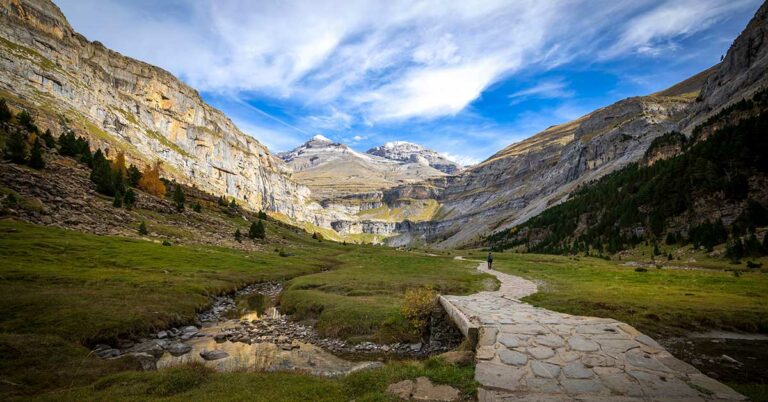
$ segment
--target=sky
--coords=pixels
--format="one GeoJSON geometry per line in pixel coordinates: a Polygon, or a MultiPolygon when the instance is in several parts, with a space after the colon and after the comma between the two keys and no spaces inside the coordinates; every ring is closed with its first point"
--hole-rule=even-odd
{"type": "Polygon", "coordinates": [[[420,143],[466,165],[482,161],[507,146],[553,125],[563,123],[627,97],[649,94],[664,89],[717,63],[760,5],[762,0],[454,0],[343,0],[163,0],[54,0],[78,32],[119,52],[166,69],[197,90],[206,101],[229,116],[240,129],[267,145],[272,152],[288,151],[318,133],[362,151],[395,139],[420,143]]]}

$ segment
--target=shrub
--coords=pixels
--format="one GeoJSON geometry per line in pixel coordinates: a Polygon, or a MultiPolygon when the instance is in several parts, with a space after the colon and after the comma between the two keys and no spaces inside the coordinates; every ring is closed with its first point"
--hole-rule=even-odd
{"type": "Polygon", "coordinates": [[[25,110],[22,110],[16,117],[18,124],[22,126],[29,132],[38,133],[39,130],[35,124],[33,117],[25,110]]]}
{"type": "Polygon", "coordinates": [[[237,242],[241,242],[242,240],[242,235],[240,230],[239,228],[235,230],[234,237],[237,242]]]}
{"type": "Polygon", "coordinates": [[[27,134],[17,130],[10,134],[5,147],[5,155],[11,162],[19,164],[25,164],[27,157],[27,134]]]}
{"type": "Polygon", "coordinates": [[[268,218],[266,212],[265,212],[262,210],[260,210],[257,215],[258,219],[265,220],[268,218]]]}
{"type": "Polygon", "coordinates": [[[249,238],[254,239],[265,239],[266,235],[265,228],[263,221],[259,219],[258,221],[251,224],[249,231],[249,238]]]}
{"type": "Polygon", "coordinates": [[[131,209],[134,205],[135,207],[136,199],[136,195],[132,188],[128,188],[123,199],[123,202],[126,208],[131,209]]]}
{"type": "Polygon", "coordinates": [[[10,121],[13,116],[13,114],[12,113],[8,107],[5,99],[0,99],[0,122],[5,122],[10,121]]]}
{"type": "Polygon", "coordinates": [[[649,271],[646,268],[642,267],[637,267],[636,269],[635,267],[635,272],[641,272],[639,273],[646,272],[649,271]]]}
{"type": "Polygon", "coordinates": [[[160,161],[156,161],[153,165],[147,166],[139,181],[139,187],[148,193],[158,197],[165,197],[165,185],[160,178],[160,161]]]}
{"type": "Polygon", "coordinates": [[[202,211],[202,207],[200,203],[198,202],[196,202],[193,207],[193,211],[199,213],[203,212],[202,211]]]}
{"type": "Polygon", "coordinates": [[[42,156],[42,147],[39,139],[37,137],[34,141],[30,154],[29,162],[29,166],[35,169],[43,169],[45,166],[45,162],[42,156]]]}
{"type": "Polygon", "coordinates": [[[178,212],[183,212],[185,208],[184,204],[185,200],[185,196],[181,187],[181,185],[177,184],[176,184],[174,189],[173,200],[176,208],[178,212]]]}
{"type": "Polygon", "coordinates": [[[46,147],[52,149],[54,148],[56,144],[56,140],[55,139],[51,133],[50,129],[47,129],[41,136],[41,137],[44,142],[46,147]]]}
{"type": "Polygon", "coordinates": [[[163,240],[162,245],[165,246],[172,246],[172,243],[171,242],[167,240],[163,240]]]}
{"type": "Polygon", "coordinates": [[[100,193],[107,195],[114,195],[116,190],[115,185],[115,178],[109,162],[104,156],[104,155],[100,149],[94,153],[91,173],[90,176],[91,181],[97,186],[96,190],[100,193]]]}
{"type": "Polygon", "coordinates": [[[292,254],[288,252],[284,251],[286,250],[281,249],[278,254],[279,254],[280,257],[288,257],[292,256],[292,254]]]}
{"type": "Polygon", "coordinates": [[[147,226],[145,221],[142,221],[140,225],[139,224],[138,233],[141,235],[148,235],[149,233],[147,226]]]}
{"type": "Polygon", "coordinates": [[[129,185],[133,187],[137,187],[142,176],[142,175],[140,171],[135,165],[132,164],[128,167],[127,172],[127,178],[129,185]]]}
{"type": "Polygon", "coordinates": [[[113,203],[113,207],[117,208],[121,208],[123,204],[123,195],[121,192],[117,191],[114,196],[113,203]]]}
{"type": "Polygon", "coordinates": [[[426,327],[431,313],[437,302],[437,292],[430,288],[423,287],[419,288],[406,289],[400,311],[402,315],[407,318],[414,332],[421,334],[426,327]]]}
{"type": "Polygon", "coordinates": [[[749,268],[756,269],[761,268],[763,264],[759,262],[757,262],[747,261],[746,265],[748,269],[749,268]]]}

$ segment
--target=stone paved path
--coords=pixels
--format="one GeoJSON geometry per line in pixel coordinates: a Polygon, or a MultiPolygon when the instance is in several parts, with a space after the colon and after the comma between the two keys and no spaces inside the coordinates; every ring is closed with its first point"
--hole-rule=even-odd
{"type": "Polygon", "coordinates": [[[654,340],[627,324],[611,319],[577,316],[559,313],[525,304],[518,300],[537,291],[536,284],[522,278],[487,269],[487,265],[483,261],[477,269],[496,276],[501,282],[499,291],[483,292],[468,296],[443,296],[447,301],[459,309],[469,321],[480,327],[476,355],[476,379],[481,385],[478,395],[479,401],[535,401],[539,402],[562,401],[692,401],[744,400],[745,398],[728,387],[706,376],[690,365],[675,358],[654,340]]]}

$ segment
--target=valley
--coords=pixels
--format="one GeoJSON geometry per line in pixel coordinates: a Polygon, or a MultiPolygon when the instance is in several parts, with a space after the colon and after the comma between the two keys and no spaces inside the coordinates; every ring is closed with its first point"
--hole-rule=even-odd
{"type": "MultiPolygon", "coordinates": [[[[410,141],[419,136],[403,131],[397,140],[351,136],[354,117],[330,107],[341,126],[313,115],[291,121],[297,109],[277,113],[271,104],[247,104],[279,125],[302,132],[303,144],[275,153],[224,113],[209,104],[230,92],[191,87],[192,79],[121,54],[77,32],[57,4],[48,0],[0,0],[0,383],[0,400],[85,400],[550,401],[768,401],[768,73],[768,4],[763,3],[717,64],[663,90],[625,98],[559,124],[524,139],[497,147],[481,162],[465,166],[446,153],[410,141]],[[292,125],[302,121],[319,122],[312,133],[292,125]]],[[[485,102],[516,104],[518,96],[570,98],[570,91],[550,85],[479,100],[465,112],[481,122],[485,102]]],[[[462,58],[419,51],[405,63],[454,62],[462,58]]],[[[378,85],[357,107],[370,108],[389,92],[378,85]]],[[[439,121],[461,127],[467,116],[456,111],[439,121]]],[[[364,79],[392,79],[393,70],[369,70],[364,79]]],[[[399,127],[383,118],[363,121],[364,127],[399,127]]],[[[409,119],[420,136],[430,118],[409,119]]],[[[279,96],[314,95],[308,87],[279,96]]],[[[459,83],[439,80],[447,88],[459,83]]]]}

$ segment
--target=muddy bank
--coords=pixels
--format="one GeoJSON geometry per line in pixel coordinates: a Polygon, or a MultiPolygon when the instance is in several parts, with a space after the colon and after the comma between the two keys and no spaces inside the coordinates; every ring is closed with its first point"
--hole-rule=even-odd
{"type": "Polygon", "coordinates": [[[685,337],[666,338],[660,341],[665,347],[677,357],[694,366],[705,374],[720,381],[746,384],[751,383],[764,384],[768,383],[768,336],[761,334],[747,334],[722,331],[714,331],[705,333],[695,333],[685,337]]]}

